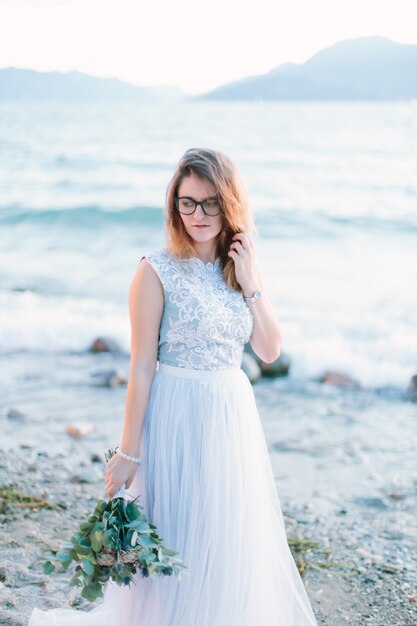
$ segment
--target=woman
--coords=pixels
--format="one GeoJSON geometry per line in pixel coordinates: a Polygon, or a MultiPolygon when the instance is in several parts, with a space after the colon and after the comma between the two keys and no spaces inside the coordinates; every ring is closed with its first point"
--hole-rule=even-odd
{"type": "Polygon", "coordinates": [[[129,294],[131,325],[131,364],[123,432],[119,450],[106,465],[106,493],[111,498],[125,484],[131,498],[139,494],[149,522],[154,523],[166,546],[176,550],[189,569],[178,578],[166,576],[150,579],[137,574],[134,585],[122,588],[111,582],[107,585],[102,603],[86,614],[72,609],[34,610],[29,625],[84,626],[234,626],[316,626],[312,608],[287,543],[284,524],[266,442],[249,379],[240,367],[244,344],[249,341],[259,358],[270,363],[280,355],[282,332],[261,281],[252,234],[254,229],[242,184],[230,159],[221,153],[204,149],[189,149],[182,157],[166,191],[167,248],[151,252],[140,260],[129,294]]]}

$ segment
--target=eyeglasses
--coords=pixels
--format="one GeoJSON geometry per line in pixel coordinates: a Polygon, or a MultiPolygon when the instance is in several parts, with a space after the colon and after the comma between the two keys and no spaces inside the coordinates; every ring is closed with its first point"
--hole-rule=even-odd
{"type": "Polygon", "coordinates": [[[174,197],[175,204],[175,208],[181,213],[187,215],[193,214],[197,207],[197,205],[201,205],[203,211],[206,215],[210,216],[214,216],[220,214],[221,212],[219,199],[216,197],[208,198],[203,201],[197,201],[190,197],[174,197]]]}

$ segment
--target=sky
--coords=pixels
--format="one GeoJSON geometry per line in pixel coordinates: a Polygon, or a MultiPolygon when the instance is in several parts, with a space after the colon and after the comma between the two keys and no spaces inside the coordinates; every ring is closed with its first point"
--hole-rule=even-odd
{"type": "Polygon", "coordinates": [[[417,44],[417,31],[415,17],[416,0],[286,0],[208,0],[204,3],[191,0],[0,0],[0,68],[12,66],[47,71],[64,71],[77,70],[99,77],[115,77],[137,85],[177,85],[189,94],[203,93],[227,82],[266,72],[288,61],[302,63],[320,50],[340,41],[361,36],[380,35],[398,42],[417,44]]]}

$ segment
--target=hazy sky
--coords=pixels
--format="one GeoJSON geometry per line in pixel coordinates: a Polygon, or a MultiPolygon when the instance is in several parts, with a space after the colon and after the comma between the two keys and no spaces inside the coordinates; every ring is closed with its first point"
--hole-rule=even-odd
{"type": "Polygon", "coordinates": [[[139,85],[176,84],[189,93],[200,93],[231,80],[266,72],[284,62],[302,62],[319,50],[341,40],[360,36],[382,35],[399,42],[417,43],[417,31],[415,17],[416,0],[289,0],[285,2],[266,0],[210,0],[203,2],[190,0],[0,0],[0,67],[15,66],[47,71],[54,70],[68,71],[74,69],[98,76],[114,76],[139,85]]]}

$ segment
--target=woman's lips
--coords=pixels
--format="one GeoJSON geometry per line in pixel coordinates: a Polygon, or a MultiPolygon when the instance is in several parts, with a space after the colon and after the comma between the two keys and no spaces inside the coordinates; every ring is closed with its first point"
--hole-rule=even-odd
{"type": "Polygon", "coordinates": [[[203,228],[208,227],[208,225],[194,225],[195,228],[203,228]]]}

